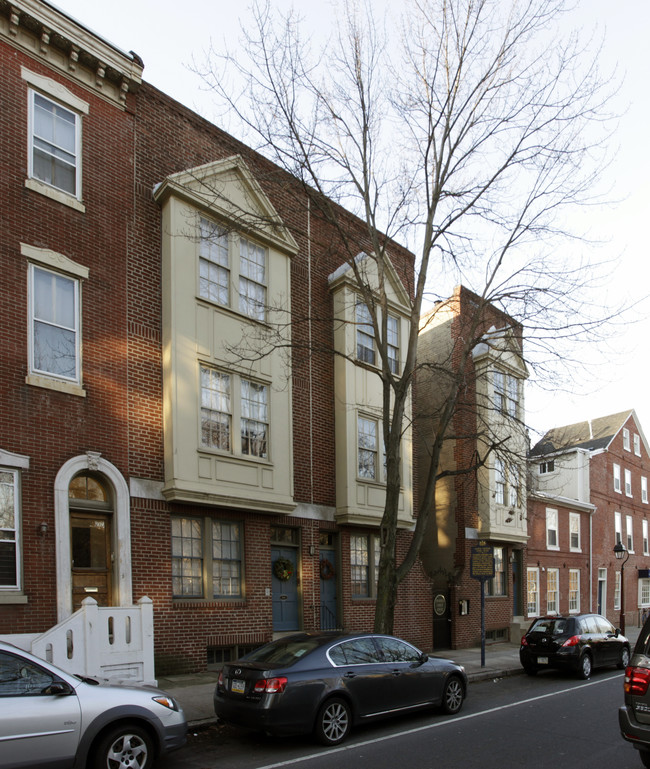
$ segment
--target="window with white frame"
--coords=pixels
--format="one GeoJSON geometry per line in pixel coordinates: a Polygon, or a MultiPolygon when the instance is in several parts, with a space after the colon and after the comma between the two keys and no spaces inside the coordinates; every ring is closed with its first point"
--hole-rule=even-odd
{"type": "Polygon", "coordinates": [[[622,518],[620,512],[615,512],[614,517],[615,515],[615,544],[622,544],[622,518]]]}
{"type": "Polygon", "coordinates": [[[631,515],[626,515],[626,545],[628,552],[632,553],[634,552],[633,537],[633,519],[631,515]]]}
{"type": "Polygon", "coordinates": [[[534,567],[528,567],[527,572],[527,616],[539,616],[539,569],[534,567]]]}
{"type": "Polygon", "coordinates": [[[639,579],[638,589],[639,603],[639,608],[646,608],[650,606],[650,578],[645,577],[639,579]]]}
{"type": "Polygon", "coordinates": [[[581,525],[581,518],[579,513],[569,513],[570,550],[577,552],[581,552],[581,533],[580,529],[581,525]]]}
{"type": "Polygon", "coordinates": [[[379,473],[378,462],[378,424],[376,420],[361,416],[358,416],[357,425],[357,445],[358,467],[358,477],[373,480],[378,480],[379,473]]]}
{"type": "Polygon", "coordinates": [[[539,464],[538,468],[539,474],[546,474],[554,472],[554,460],[548,460],[539,464]]]}
{"type": "Polygon", "coordinates": [[[514,465],[510,465],[508,475],[509,484],[508,491],[508,504],[512,507],[518,507],[519,503],[519,475],[518,468],[514,465]]]}
{"type": "Polygon", "coordinates": [[[178,517],[174,516],[171,520],[172,562],[172,595],[177,598],[203,598],[210,599],[241,598],[243,594],[242,571],[242,539],[241,524],[236,522],[220,521],[210,518],[178,517]]]}
{"type": "Polygon", "coordinates": [[[569,569],[569,589],[568,593],[569,605],[569,613],[579,613],[580,609],[580,571],[576,569],[569,569]]]}
{"type": "Polygon", "coordinates": [[[203,298],[224,306],[230,306],[230,262],[228,233],[215,223],[201,216],[200,221],[199,263],[199,295],[203,298]]]}
{"type": "Polygon", "coordinates": [[[506,596],[506,581],[505,552],[505,548],[501,547],[493,547],[494,565],[494,577],[485,581],[485,594],[491,596],[506,596]]]}
{"type": "Polygon", "coordinates": [[[515,377],[508,375],[501,371],[495,370],[493,374],[494,408],[499,412],[513,417],[517,416],[519,397],[519,380],[515,377]]]}
{"type": "Polygon", "coordinates": [[[623,448],[627,451],[631,451],[630,432],[628,428],[623,428],[622,434],[623,436],[623,448]]]}
{"type": "Polygon", "coordinates": [[[506,408],[509,415],[513,417],[517,417],[517,411],[519,399],[519,382],[517,378],[511,376],[507,376],[507,390],[506,394],[507,398],[506,408]]]}
{"type": "Polygon", "coordinates": [[[21,557],[20,534],[19,495],[18,489],[19,475],[17,470],[0,468],[0,593],[5,590],[17,591],[21,589],[21,557]]]}
{"type": "Polygon", "coordinates": [[[376,597],[376,587],[378,574],[380,550],[379,539],[375,534],[368,535],[351,535],[350,540],[350,569],[351,593],[353,598],[376,597]]]}
{"type": "Polygon", "coordinates": [[[496,457],[494,466],[495,478],[495,500],[497,504],[505,505],[506,478],[505,475],[504,463],[500,458],[496,457]]]}
{"type": "Polygon", "coordinates": [[[268,458],[268,437],[269,427],[268,404],[268,389],[266,385],[243,379],[241,379],[241,440],[242,454],[262,458],[268,458]]]}
{"type": "Polygon", "coordinates": [[[559,569],[555,568],[549,568],[547,571],[547,614],[556,614],[559,610],[559,569]]]}
{"type": "Polygon", "coordinates": [[[230,389],[231,379],[230,375],[209,367],[201,366],[200,370],[201,384],[201,441],[202,445],[209,448],[227,451],[231,451],[231,418],[232,420],[230,389]]]}
{"type": "Polygon", "coordinates": [[[30,373],[48,376],[76,383],[80,382],[80,281],[70,276],[30,263],[29,268],[30,308],[30,373]]]}
{"type": "Polygon", "coordinates": [[[643,519],[642,524],[643,555],[650,555],[649,543],[648,530],[648,519],[643,519]]]}
{"type": "Polygon", "coordinates": [[[618,493],[622,493],[621,482],[621,470],[620,465],[614,463],[613,466],[614,491],[618,493]]]}
{"type": "Polygon", "coordinates": [[[239,271],[239,311],[255,320],[264,321],[266,316],[266,266],[267,254],[266,249],[240,236],[239,241],[240,254],[239,271]]]}
{"type": "Polygon", "coordinates": [[[54,100],[34,90],[29,91],[29,177],[35,179],[74,197],[80,200],[81,176],[81,116],[54,100]]]}
{"type": "Polygon", "coordinates": [[[635,433],[633,437],[634,445],[634,451],[635,455],[640,456],[641,456],[641,442],[640,437],[639,435],[635,433]]]}
{"type": "Polygon", "coordinates": [[[494,401],[494,405],[497,411],[505,413],[506,409],[506,377],[504,373],[499,371],[494,371],[493,374],[494,401]]]}
{"type": "Polygon", "coordinates": [[[391,373],[395,374],[399,374],[399,321],[397,317],[388,315],[387,320],[387,345],[388,363],[391,373]]]}
{"type": "Polygon", "coordinates": [[[624,472],[625,490],[625,495],[632,498],[632,481],[631,470],[625,468],[624,472]]]}
{"type": "Polygon", "coordinates": [[[556,509],[546,508],[546,537],[547,549],[555,550],[559,550],[558,527],[558,512],[556,509]]]}
{"type": "Polygon", "coordinates": [[[268,399],[269,389],[267,385],[244,379],[237,375],[226,373],[205,365],[200,365],[200,392],[201,404],[200,423],[201,447],[230,452],[237,455],[268,459],[269,431],[269,410],[268,399]],[[233,413],[238,414],[239,432],[237,436],[233,431],[233,413]]]}
{"type": "Polygon", "coordinates": [[[647,477],[641,476],[641,499],[643,503],[648,504],[648,486],[647,477]]]}
{"type": "Polygon", "coordinates": [[[226,307],[230,307],[255,320],[262,321],[266,320],[267,304],[267,249],[243,237],[231,233],[216,223],[204,217],[199,217],[199,296],[206,300],[226,307]],[[238,304],[234,308],[231,292],[233,280],[238,287],[238,304]]]}
{"type": "Polygon", "coordinates": [[[366,304],[361,301],[357,301],[356,306],[356,330],[357,360],[373,365],[376,363],[375,349],[375,337],[371,314],[366,304]]]}
{"type": "Polygon", "coordinates": [[[621,573],[618,569],[615,573],[614,596],[614,609],[620,610],[621,606],[621,573]]]}

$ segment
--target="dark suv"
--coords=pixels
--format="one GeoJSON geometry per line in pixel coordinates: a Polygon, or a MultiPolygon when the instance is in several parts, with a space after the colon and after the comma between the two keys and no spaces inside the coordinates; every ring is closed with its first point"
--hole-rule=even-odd
{"type": "Polygon", "coordinates": [[[644,766],[650,768],[650,618],[645,623],[638,638],[633,654],[625,671],[624,688],[624,705],[619,708],[619,725],[623,738],[631,742],[638,751],[644,766]]]}
{"type": "Polygon", "coordinates": [[[526,674],[534,675],[540,670],[547,668],[569,669],[574,672],[582,679],[589,678],[593,668],[615,665],[624,670],[630,660],[630,647],[628,639],[603,616],[595,614],[581,614],[568,616],[552,616],[535,619],[525,636],[521,639],[520,660],[526,674]]]}

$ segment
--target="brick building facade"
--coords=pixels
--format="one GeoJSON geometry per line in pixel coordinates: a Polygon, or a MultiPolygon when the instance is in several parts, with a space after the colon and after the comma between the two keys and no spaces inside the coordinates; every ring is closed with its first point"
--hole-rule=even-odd
{"type": "MultiPolygon", "coordinates": [[[[376,370],[367,360],[335,371],[333,348],[355,342],[354,323],[345,324],[355,306],[354,287],[339,269],[350,258],[306,191],[294,180],[224,132],[141,80],[142,63],[135,54],[125,54],[43,2],[23,0],[0,6],[0,58],[3,102],[0,248],[5,355],[0,375],[4,407],[0,422],[0,474],[3,485],[3,542],[0,551],[0,633],[38,634],[69,616],[87,594],[108,605],[128,605],[145,595],[154,601],[156,673],[202,669],[285,631],[336,626],[368,630],[373,620],[377,543],[384,491],[379,450],[361,478],[358,431],[377,423],[376,370]],[[289,355],[276,348],[257,355],[272,329],[291,327],[289,355]],[[354,378],[364,383],[360,391],[345,389],[354,378]],[[347,406],[335,416],[335,402],[347,406]],[[335,329],[350,328],[337,340],[335,329]]],[[[417,565],[400,587],[394,631],[424,648],[431,648],[431,594],[429,580],[417,565]]],[[[391,317],[402,334],[413,267],[413,254],[391,243],[392,279],[391,317]]],[[[404,507],[400,515],[400,547],[406,547],[418,501],[412,487],[416,472],[409,445],[404,452],[404,507]]],[[[367,245],[361,223],[340,211],[359,253],[367,245]]]]}
{"type": "Polygon", "coordinates": [[[645,437],[634,411],[628,411],[550,430],[530,451],[530,473],[534,489],[529,502],[530,538],[529,545],[527,617],[556,612],[593,611],[604,615],[615,625],[637,625],[642,614],[650,608],[650,554],[648,532],[650,458],[645,437]],[[621,562],[613,551],[617,542],[625,549],[624,589],[621,584],[621,562]]]}

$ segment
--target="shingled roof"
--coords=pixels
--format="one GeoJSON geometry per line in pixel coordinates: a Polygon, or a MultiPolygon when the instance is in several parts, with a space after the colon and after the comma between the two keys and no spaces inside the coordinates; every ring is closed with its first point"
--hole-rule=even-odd
{"type": "Polygon", "coordinates": [[[543,437],[530,451],[530,456],[536,456],[545,455],[569,449],[581,448],[591,451],[606,449],[633,413],[633,409],[611,415],[551,429],[543,437]]]}

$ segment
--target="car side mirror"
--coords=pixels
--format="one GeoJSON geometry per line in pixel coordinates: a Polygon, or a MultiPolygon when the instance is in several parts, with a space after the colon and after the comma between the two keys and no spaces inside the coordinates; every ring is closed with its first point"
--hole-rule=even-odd
{"type": "Polygon", "coordinates": [[[621,629],[617,627],[615,629],[615,637],[618,637],[621,633],[621,629]]]}
{"type": "Polygon", "coordinates": [[[429,658],[429,656],[425,653],[421,653],[420,658],[420,663],[423,664],[427,662],[429,658]]]}
{"type": "Polygon", "coordinates": [[[69,684],[63,681],[54,681],[53,683],[46,687],[42,690],[42,694],[46,695],[61,696],[69,695],[72,693],[72,689],[69,684]]]}

